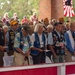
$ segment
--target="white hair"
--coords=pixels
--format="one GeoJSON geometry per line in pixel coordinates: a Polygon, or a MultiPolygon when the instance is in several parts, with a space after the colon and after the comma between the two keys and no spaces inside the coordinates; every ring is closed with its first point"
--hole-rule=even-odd
{"type": "Polygon", "coordinates": [[[36,12],[34,12],[33,15],[36,15],[36,12]]]}
{"type": "Polygon", "coordinates": [[[43,27],[43,24],[39,23],[35,25],[34,32],[38,32],[40,27],[43,27]]]}
{"type": "Polygon", "coordinates": [[[53,30],[53,26],[51,24],[46,27],[48,28],[52,28],[53,30]]]}
{"type": "Polygon", "coordinates": [[[6,24],[5,26],[4,24],[3,29],[7,29],[6,28],[8,29],[8,26],[6,24]]]}
{"type": "Polygon", "coordinates": [[[3,17],[6,18],[6,14],[9,18],[8,13],[5,13],[3,17]]]}
{"type": "Polygon", "coordinates": [[[14,16],[16,14],[17,16],[17,13],[14,13],[14,16]]]}

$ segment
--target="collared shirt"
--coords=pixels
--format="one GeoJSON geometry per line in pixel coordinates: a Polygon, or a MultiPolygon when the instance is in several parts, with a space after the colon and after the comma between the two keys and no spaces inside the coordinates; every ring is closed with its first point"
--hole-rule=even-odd
{"type": "Polygon", "coordinates": [[[52,32],[50,33],[48,33],[48,44],[53,45],[53,41],[52,32]]]}
{"type": "MultiPolygon", "coordinates": [[[[48,44],[53,45],[53,39],[52,32],[50,33],[48,33],[48,44]]],[[[55,30],[57,33],[60,38],[60,33],[56,30],[55,30]]]]}
{"type": "Polygon", "coordinates": [[[28,42],[27,37],[23,36],[23,41],[20,41],[20,33],[17,33],[15,37],[14,46],[14,48],[19,48],[21,43],[22,45],[23,43],[23,48],[22,49],[24,53],[29,49],[29,45],[28,42]]]}
{"type": "MultiPolygon", "coordinates": [[[[6,44],[10,43],[9,42],[9,32],[7,32],[5,36],[6,40],[6,44]]],[[[17,32],[18,31],[14,31],[13,29],[13,31],[15,34],[16,36],[17,32]]]]}
{"type": "MultiPolygon", "coordinates": [[[[32,34],[31,39],[32,47],[34,47],[35,38],[35,34],[32,34]]],[[[41,46],[39,47],[43,47],[43,43],[44,44],[42,40],[42,34],[40,35],[38,34],[39,39],[40,43],[41,46]]],[[[47,45],[47,39],[45,35],[46,41],[45,45],[47,45]]]]}
{"type": "Polygon", "coordinates": [[[56,30],[55,30],[57,33],[60,38],[60,33],[56,30]]]}
{"type": "Polygon", "coordinates": [[[73,53],[75,49],[72,48],[72,46],[71,42],[72,40],[71,41],[68,33],[67,34],[68,30],[64,35],[66,44],[67,49],[71,52],[73,53]]]}

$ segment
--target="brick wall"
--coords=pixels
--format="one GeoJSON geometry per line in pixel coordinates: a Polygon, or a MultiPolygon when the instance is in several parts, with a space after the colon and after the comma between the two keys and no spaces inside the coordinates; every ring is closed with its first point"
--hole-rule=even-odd
{"type": "Polygon", "coordinates": [[[64,14],[63,9],[63,0],[51,0],[51,18],[54,19],[52,18],[59,19],[61,17],[63,17],[63,12],[64,14]]]}
{"type": "Polygon", "coordinates": [[[39,19],[49,18],[47,19],[51,20],[49,19],[55,19],[53,18],[57,19],[61,17],[63,17],[63,0],[40,0],[39,5],[39,19]]]}
{"type": "Polygon", "coordinates": [[[39,5],[39,19],[41,19],[48,18],[50,21],[51,17],[51,0],[40,0],[39,5]]]}

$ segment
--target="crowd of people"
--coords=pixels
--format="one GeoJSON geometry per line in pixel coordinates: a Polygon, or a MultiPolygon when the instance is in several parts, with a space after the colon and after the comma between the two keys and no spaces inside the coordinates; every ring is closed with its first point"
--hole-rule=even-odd
{"type": "Polygon", "coordinates": [[[43,20],[43,19],[39,21],[36,15],[36,13],[35,13],[30,17],[30,21],[25,15],[21,21],[20,22],[18,15],[17,17],[17,13],[14,13],[14,16],[11,18],[9,18],[8,13],[5,13],[3,18],[0,21],[0,67],[7,66],[20,66],[31,65],[38,64],[53,63],[57,63],[70,62],[75,61],[75,22],[68,21],[65,23],[63,18],[59,18],[59,20],[53,19],[50,21],[46,18],[43,20]]]}

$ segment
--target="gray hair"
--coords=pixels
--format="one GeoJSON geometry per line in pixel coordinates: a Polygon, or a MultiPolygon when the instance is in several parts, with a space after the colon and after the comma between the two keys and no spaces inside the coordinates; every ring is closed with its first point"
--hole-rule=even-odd
{"type": "Polygon", "coordinates": [[[6,27],[8,30],[8,26],[6,25],[5,25],[1,28],[5,29],[6,27]]]}
{"type": "Polygon", "coordinates": [[[43,27],[43,24],[40,23],[36,24],[36,25],[34,29],[34,32],[38,32],[40,27],[43,27]]]}
{"type": "Polygon", "coordinates": [[[51,24],[46,27],[49,28],[53,29],[53,26],[51,24]]]}

